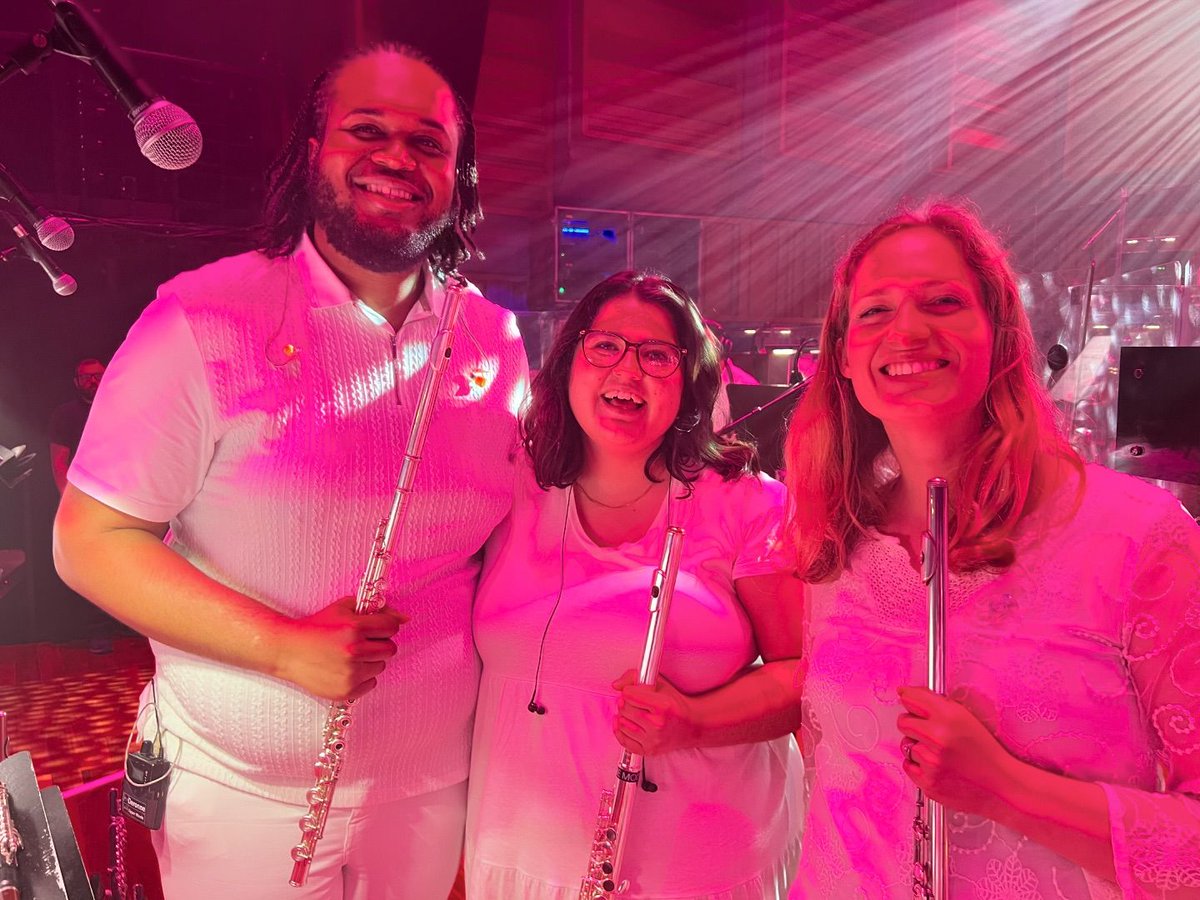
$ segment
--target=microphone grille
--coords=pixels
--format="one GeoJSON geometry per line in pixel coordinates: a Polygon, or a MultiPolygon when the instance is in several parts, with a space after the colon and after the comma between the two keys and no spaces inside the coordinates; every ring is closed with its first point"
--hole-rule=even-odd
{"type": "Polygon", "coordinates": [[[1069,360],[1069,352],[1064,345],[1055,343],[1047,352],[1046,357],[1048,367],[1053,371],[1058,371],[1065,368],[1069,360]]]}
{"type": "Polygon", "coordinates": [[[77,288],[77,282],[70,274],[62,273],[52,279],[53,288],[57,294],[64,296],[68,296],[74,293],[77,288]]]}
{"type": "Polygon", "coordinates": [[[55,251],[62,251],[71,247],[75,236],[72,226],[63,218],[56,216],[48,216],[37,223],[37,237],[39,242],[48,249],[55,251]]]}
{"type": "Polygon", "coordinates": [[[142,154],[156,166],[169,170],[181,169],[191,165],[199,158],[203,145],[201,132],[193,118],[180,107],[166,100],[158,99],[136,113],[134,119],[135,137],[142,154]]]}

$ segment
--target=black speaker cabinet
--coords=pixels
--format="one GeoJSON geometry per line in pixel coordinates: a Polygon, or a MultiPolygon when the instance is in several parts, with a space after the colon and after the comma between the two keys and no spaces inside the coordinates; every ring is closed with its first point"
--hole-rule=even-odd
{"type": "Polygon", "coordinates": [[[1134,475],[1175,482],[1200,484],[1200,347],[1123,347],[1121,351],[1117,417],[1115,469],[1134,475]]]}

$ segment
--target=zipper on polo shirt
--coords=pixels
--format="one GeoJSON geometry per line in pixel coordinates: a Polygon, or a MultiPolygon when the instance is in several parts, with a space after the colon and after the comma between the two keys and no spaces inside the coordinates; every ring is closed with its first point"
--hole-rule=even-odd
{"type": "Polygon", "coordinates": [[[393,330],[391,341],[392,347],[392,369],[394,388],[394,395],[397,406],[401,406],[400,377],[400,365],[398,351],[398,346],[399,330],[393,330]]]}

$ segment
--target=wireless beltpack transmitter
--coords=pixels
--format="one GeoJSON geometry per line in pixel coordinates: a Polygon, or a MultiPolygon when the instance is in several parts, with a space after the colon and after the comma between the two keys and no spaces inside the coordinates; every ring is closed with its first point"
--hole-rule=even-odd
{"type": "Polygon", "coordinates": [[[140,751],[127,753],[125,764],[125,778],[123,782],[121,797],[121,811],[124,816],[152,830],[157,830],[162,823],[171,767],[170,761],[160,755],[155,754],[153,743],[148,740],[143,742],[140,751]]]}
{"type": "MultiPolygon", "coordinates": [[[[150,684],[156,731],[154,740],[143,740],[139,750],[130,752],[126,743],[125,768],[120,801],[120,811],[126,817],[152,830],[160,829],[163,820],[172,764],[163,754],[162,738],[164,733],[159,715],[156,681],[152,678],[150,684]]],[[[135,721],[134,730],[139,724],[135,721]]],[[[138,720],[142,717],[139,711],[138,720]]]]}

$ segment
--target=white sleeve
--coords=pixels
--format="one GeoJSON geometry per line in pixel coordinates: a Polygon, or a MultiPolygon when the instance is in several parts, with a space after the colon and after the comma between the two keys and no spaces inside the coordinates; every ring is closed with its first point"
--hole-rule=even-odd
{"type": "Polygon", "coordinates": [[[199,349],[177,296],[161,295],[144,310],[109,365],[94,402],[77,453],[68,472],[68,481],[81,491],[116,510],[151,522],[168,523],[197,495],[212,457],[215,441],[213,403],[199,349]]]}
{"type": "Polygon", "coordinates": [[[784,485],[764,474],[756,476],[743,476],[737,483],[741,496],[727,509],[733,514],[736,554],[733,567],[733,579],[776,573],[780,567],[775,550],[783,523],[786,494],[784,485]]]}
{"type": "Polygon", "coordinates": [[[1157,790],[1142,790],[1119,784],[1103,784],[1108,803],[1115,871],[1124,897],[1133,900],[1193,900],[1200,897],[1200,665],[1200,530],[1174,498],[1162,498],[1165,513],[1143,537],[1129,587],[1122,656],[1150,725],[1160,782],[1157,790]]]}

